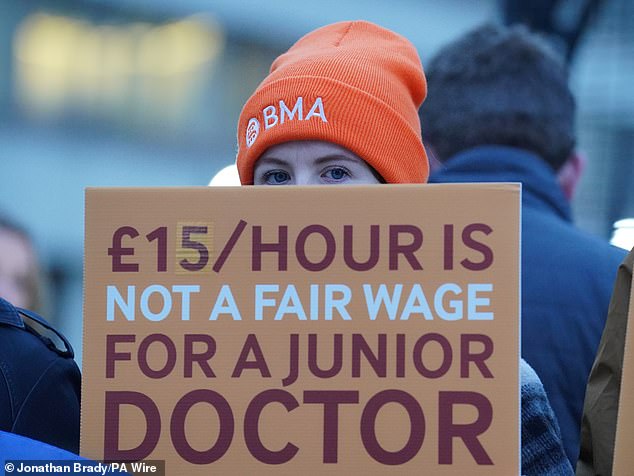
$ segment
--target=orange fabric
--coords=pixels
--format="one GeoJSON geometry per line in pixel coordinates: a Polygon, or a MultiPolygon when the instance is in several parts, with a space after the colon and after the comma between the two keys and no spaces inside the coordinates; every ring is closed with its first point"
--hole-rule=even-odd
{"type": "Polygon", "coordinates": [[[273,62],[270,72],[244,106],[239,120],[237,165],[242,184],[252,184],[254,163],[267,148],[280,143],[298,140],[322,140],[332,142],[349,149],[367,162],[389,183],[424,183],[428,176],[428,162],[422,142],[418,110],[426,95],[426,84],[422,66],[415,47],[404,37],[369,22],[355,21],[331,24],[307,34],[273,62]]]}

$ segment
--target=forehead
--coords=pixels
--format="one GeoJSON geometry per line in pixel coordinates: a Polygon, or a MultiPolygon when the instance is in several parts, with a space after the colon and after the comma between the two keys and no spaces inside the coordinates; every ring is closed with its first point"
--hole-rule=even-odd
{"type": "Polygon", "coordinates": [[[362,159],[348,149],[333,143],[322,141],[293,141],[275,145],[269,148],[263,153],[255,164],[256,168],[261,165],[284,162],[290,163],[294,162],[305,163],[311,161],[321,161],[331,159],[344,159],[352,162],[365,163],[362,159]]]}

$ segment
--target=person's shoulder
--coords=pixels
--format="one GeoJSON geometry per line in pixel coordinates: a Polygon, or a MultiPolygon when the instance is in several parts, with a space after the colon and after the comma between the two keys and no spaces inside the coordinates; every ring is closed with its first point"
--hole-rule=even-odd
{"type": "MultiPolygon", "coordinates": [[[[531,405],[541,405],[545,402],[548,402],[548,398],[542,382],[537,373],[528,362],[521,358],[520,361],[520,379],[522,406],[525,408],[531,405]]],[[[546,408],[542,410],[550,410],[550,408],[546,408]]],[[[549,407],[549,403],[545,404],[549,407]]]]}
{"type": "Polygon", "coordinates": [[[585,260],[594,260],[594,264],[598,265],[602,263],[615,271],[627,255],[627,251],[611,244],[606,240],[575,225],[574,228],[574,238],[567,244],[572,252],[577,251],[584,254],[585,260]]]}
{"type": "Polygon", "coordinates": [[[67,375],[74,381],[78,380],[79,370],[74,359],[74,352],[70,343],[62,333],[56,329],[42,317],[34,312],[16,307],[0,297],[0,374],[4,376],[3,381],[12,388],[15,395],[21,395],[25,398],[37,382],[41,382],[42,377],[56,378],[60,375],[67,375]]]}
{"type": "Polygon", "coordinates": [[[522,474],[531,475],[573,475],[572,469],[564,451],[559,425],[547,397],[546,393],[539,377],[533,368],[522,358],[520,364],[521,396],[522,474]]]}
{"type": "Polygon", "coordinates": [[[81,373],[74,359],[73,349],[66,338],[43,318],[34,312],[16,307],[0,297],[0,429],[17,433],[74,451],[78,450],[79,436],[79,407],[81,380],[81,373]]]}
{"type": "Polygon", "coordinates": [[[607,268],[615,272],[619,265],[627,255],[626,251],[611,244],[604,238],[599,236],[595,233],[581,227],[576,223],[562,219],[554,213],[538,210],[524,211],[524,228],[523,242],[528,246],[526,251],[535,253],[547,251],[552,255],[556,253],[555,257],[559,260],[568,260],[575,262],[576,266],[598,268],[598,270],[607,268]]]}
{"type": "Polygon", "coordinates": [[[538,391],[543,391],[543,386],[541,380],[535,371],[529,363],[521,357],[520,362],[520,380],[523,393],[527,391],[530,387],[533,392],[538,391]]]}
{"type": "Polygon", "coordinates": [[[17,307],[0,297],[0,342],[4,342],[0,347],[6,352],[15,352],[20,353],[20,349],[32,351],[34,349],[40,348],[52,357],[60,357],[66,359],[74,359],[74,353],[73,349],[67,338],[44,318],[35,312],[17,307]]]}

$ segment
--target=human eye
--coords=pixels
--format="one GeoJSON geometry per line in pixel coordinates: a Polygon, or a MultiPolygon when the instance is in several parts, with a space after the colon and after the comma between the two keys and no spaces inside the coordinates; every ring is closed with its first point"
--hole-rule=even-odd
{"type": "Polygon", "coordinates": [[[264,183],[268,185],[283,185],[287,184],[291,179],[290,174],[283,170],[272,170],[267,172],[263,174],[264,183]]]}
{"type": "Polygon", "coordinates": [[[330,183],[338,183],[347,181],[351,175],[350,171],[346,168],[342,166],[333,166],[327,168],[322,174],[322,178],[326,181],[330,183]]]}

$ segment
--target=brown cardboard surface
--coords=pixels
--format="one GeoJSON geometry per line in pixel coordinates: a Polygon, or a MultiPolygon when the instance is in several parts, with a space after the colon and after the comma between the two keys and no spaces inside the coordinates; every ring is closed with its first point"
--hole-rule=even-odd
{"type": "Polygon", "coordinates": [[[627,326],[623,359],[622,377],[621,384],[615,440],[613,467],[613,475],[618,476],[631,474],[634,466],[634,453],[632,450],[632,443],[634,440],[634,409],[632,403],[632,398],[634,395],[634,328],[631,326],[634,319],[634,306],[632,302],[632,292],[634,289],[634,279],[630,293],[630,303],[628,311],[627,326]]]}
{"type": "Polygon", "coordinates": [[[519,271],[520,189],[518,184],[459,184],[340,187],[264,187],[144,189],[88,189],[86,195],[85,290],[81,454],[96,459],[166,459],[166,474],[413,474],[424,470],[428,474],[510,475],[519,473],[519,271]],[[382,288],[397,304],[391,310],[370,305],[382,288]]]}

